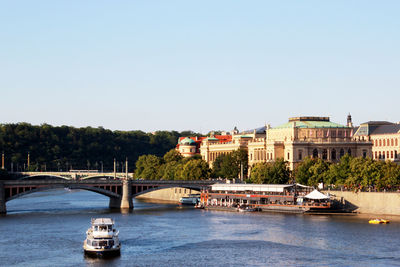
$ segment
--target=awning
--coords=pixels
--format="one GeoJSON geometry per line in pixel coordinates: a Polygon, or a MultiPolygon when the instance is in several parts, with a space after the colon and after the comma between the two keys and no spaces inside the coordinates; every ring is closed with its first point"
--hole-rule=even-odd
{"type": "Polygon", "coordinates": [[[324,199],[329,199],[330,197],[323,194],[317,190],[313,190],[312,192],[305,196],[304,197],[304,198],[313,199],[321,200],[324,199]]]}

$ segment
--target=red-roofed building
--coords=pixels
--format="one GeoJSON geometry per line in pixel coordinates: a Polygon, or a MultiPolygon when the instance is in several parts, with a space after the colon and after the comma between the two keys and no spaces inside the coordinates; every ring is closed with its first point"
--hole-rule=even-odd
{"type": "Polygon", "coordinates": [[[215,140],[216,143],[221,143],[221,144],[229,142],[233,139],[231,135],[215,135],[211,137],[181,137],[178,139],[178,143],[176,147],[176,149],[180,152],[183,157],[191,157],[195,155],[200,155],[200,147],[203,141],[203,140],[212,138],[211,139],[215,140]]]}

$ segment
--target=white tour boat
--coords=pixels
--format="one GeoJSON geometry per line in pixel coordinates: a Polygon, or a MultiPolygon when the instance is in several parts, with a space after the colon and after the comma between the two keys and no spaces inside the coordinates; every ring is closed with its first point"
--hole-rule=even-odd
{"type": "Polygon", "coordinates": [[[87,236],[84,242],[83,247],[85,254],[91,256],[98,256],[102,257],[111,256],[115,256],[120,255],[120,249],[121,245],[118,236],[118,232],[114,227],[114,221],[110,218],[97,218],[91,220],[91,227],[87,230],[86,234],[87,236]]]}
{"type": "Polygon", "coordinates": [[[194,206],[200,202],[200,194],[189,194],[189,196],[185,197],[181,197],[179,201],[180,204],[183,205],[190,205],[194,206]]]}

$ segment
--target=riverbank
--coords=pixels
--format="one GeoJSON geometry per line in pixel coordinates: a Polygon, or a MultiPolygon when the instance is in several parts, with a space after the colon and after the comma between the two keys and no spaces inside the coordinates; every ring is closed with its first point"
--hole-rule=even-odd
{"type": "Polygon", "coordinates": [[[360,214],[392,215],[400,216],[400,193],[386,192],[362,192],[340,191],[324,191],[324,193],[329,193],[335,199],[343,204],[345,209],[350,209],[360,214]]]}
{"type": "Polygon", "coordinates": [[[138,196],[137,199],[150,200],[155,200],[166,201],[172,203],[178,203],[180,199],[180,198],[189,196],[189,194],[199,194],[200,192],[198,191],[189,189],[181,188],[175,187],[177,188],[169,188],[157,190],[138,196]]]}

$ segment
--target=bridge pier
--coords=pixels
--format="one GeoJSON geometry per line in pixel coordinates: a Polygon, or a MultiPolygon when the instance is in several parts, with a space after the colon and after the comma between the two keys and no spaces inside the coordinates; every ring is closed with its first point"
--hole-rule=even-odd
{"type": "Polygon", "coordinates": [[[4,183],[2,182],[0,182],[0,214],[5,214],[6,212],[6,203],[5,194],[4,183]]]}
{"type": "Polygon", "coordinates": [[[122,191],[122,196],[120,209],[133,209],[132,193],[131,184],[130,180],[123,180],[122,191]]]}
{"type": "Polygon", "coordinates": [[[110,197],[109,203],[109,207],[115,209],[133,209],[132,193],[131,188],[131,184],[129,180],[124,180],[122,186],[122,194],[121,198],[110,197]]]}

